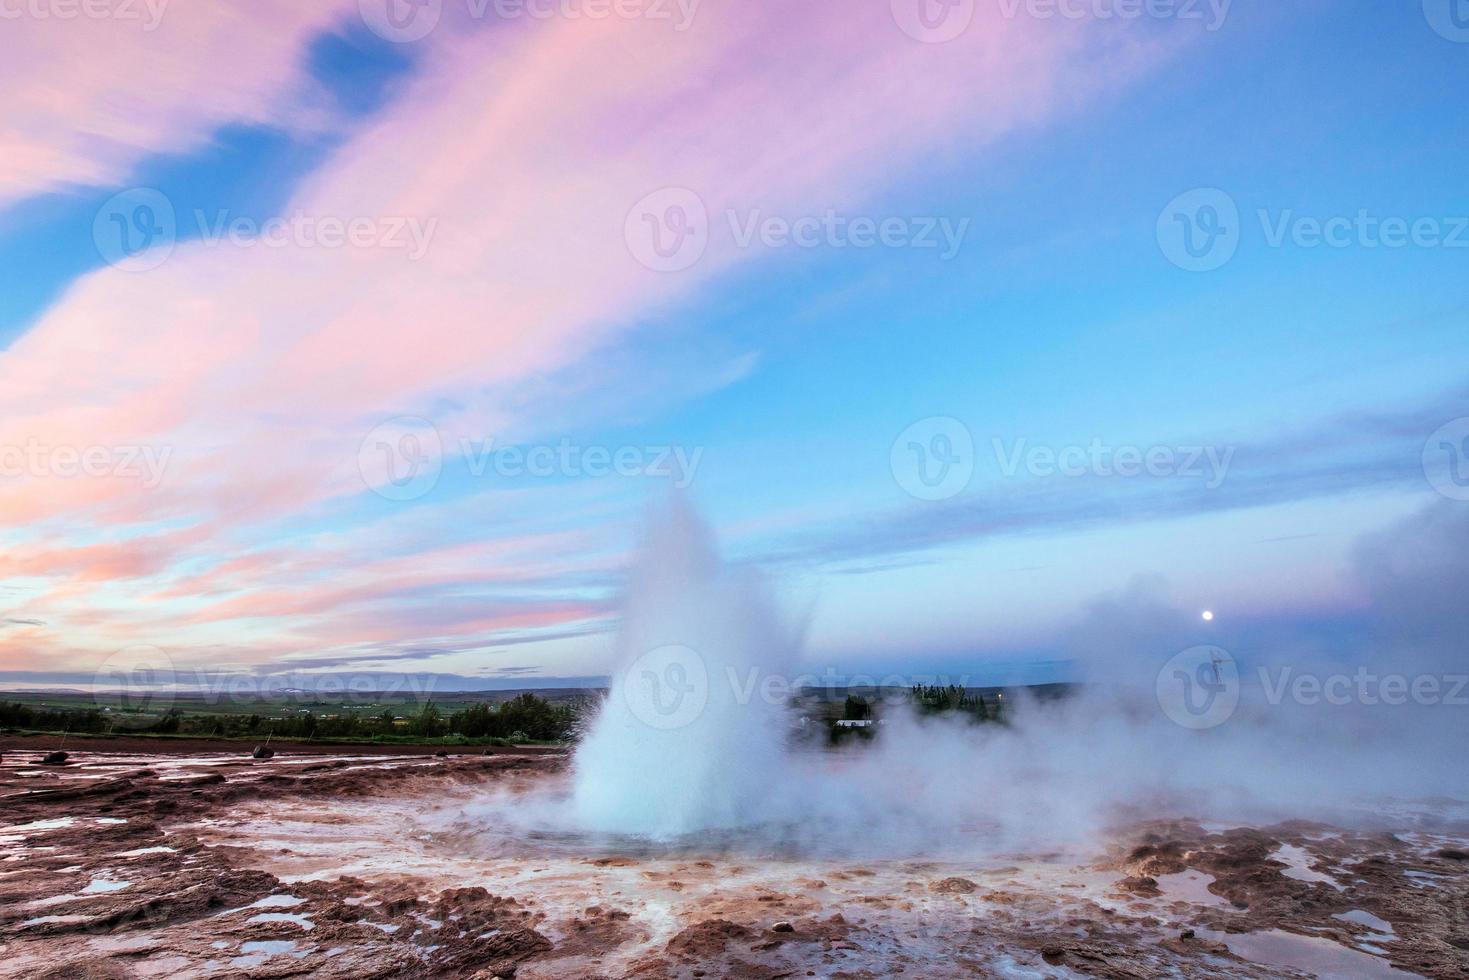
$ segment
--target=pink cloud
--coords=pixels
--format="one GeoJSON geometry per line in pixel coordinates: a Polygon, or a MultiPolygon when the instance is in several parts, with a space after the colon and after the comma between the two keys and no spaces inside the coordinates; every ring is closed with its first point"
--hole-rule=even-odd
{"type": "Polygon", "coordinates": [[[306,40],[342,19],[357,4],[342,0],[302,3],[289,0],[140,0],[136,3],[101,5],[113,15],[59,17],[60,4],[14,5],[17,16],[4,20],[6,55],[0,62],[0,82],[7,95],[0,107],[0,208],[21,197],[74,185],[105,185],[123,182],[133,165],[149,153],[183,151],[202,144],[217,127],[228,122],[279,123],[321,114],[301,97],[288,106],[281,98],[302,86],[306,40]],[[53,12],[43,18],[28,14],[31,7],[53,12]]]}
{"type": "MultiPolygon", "coordinates": [[[[382,234],[402,221],[433,232],[417,259],[402,248],[184,244],[160,267],[140,274],[108,268],[85,278],[0,358],[0,444],[150,446],[170,452],[166,477],[153,489],[122,478],[63,481],[36,476],[0,483],[0,522],[66,519],[97,529],[178,520],[211,528],[214,541],[189,542],[191,554],[225,549],[251,527],[365,491],[356,456],[365,432],[387,415],[433,415],[446,441],[527,423],[492,398],[496,388],[546,374],[586,358],[642,317],[678,304],[737,264],[768,258],[759,248],[740,248],[722,217],[726,212],[804,215],[861,208],[884,185],[920,179],[934,155],[968,154],[1017,129],[1038,125],[1135,76],[1156,53],[1118,30],[981,13],[965,34],[945,44],[921,44],[897,28],[885,4],[832,7],[709,2],[685,33],[648,22],[572,20],[473,28],[446,22],[427,41],[422,73],[297,191],[285,212],[368,222],[382,234]],[[693,189],[712,218],[704,256],[678,273],[649,270],[624,236],[630,209],[646,194],[669,187],[693,189]],[[434,408],[448,402],[474,407],[449,414],[434,408]]],[[[290,598],[269,591],[178,614],[178,626],[235,615],[279,616],[284,631],[297,613],[327,613],[371,585],[290,598]]],[[[235,115],[261,111],[268,78],[292,59],[283,43],[260,54],[259,66],[229,53],[227,94],[200,100],[235,115]]],[[[188,139],[185,111],[154,127],[188,139]]],[[[304,34],[323,21],[286,17],[284,33],[304,34]]],[[[295,588],[323,588],[302,574],[295,588]]],[[[89,127],[86,107],[67,110],[89,127]]]]}

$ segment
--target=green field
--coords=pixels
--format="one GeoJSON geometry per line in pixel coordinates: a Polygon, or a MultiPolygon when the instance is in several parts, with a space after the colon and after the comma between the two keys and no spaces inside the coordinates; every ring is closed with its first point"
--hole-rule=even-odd
{"type": "Polygon", "coordinates": [[[243,696],[188,693],[137,693],[57,691],[12,692],[0,695],[0,730],[15,733],[61,733],[169,737],[318,739],[413,744],[498,744],[557,743],[572,740],[581,719],[596,704],[598,692],[571,688],[485,692],[451,692],[440,698],[425,698],[414,692],[356,692],[329,698],[309,692],[281,692],[243,696]]]}

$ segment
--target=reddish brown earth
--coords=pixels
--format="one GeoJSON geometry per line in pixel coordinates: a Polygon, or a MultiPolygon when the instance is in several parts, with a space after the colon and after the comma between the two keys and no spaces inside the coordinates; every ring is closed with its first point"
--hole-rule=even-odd
{"type": "Polygon", "coordinates": [[[1192,820],[1142,822],[1126,828],[1085,856],[1015,855],[986,859],[844,861],[710,853],[704,856],[593,852],[548,840],[510,846],[475,806],[493,790],[517,793],[564,779],[563,755],[436,758],[283,756],[256,764],[232,748],[227,756],[76,754],[65,767],[36,766],[36,753],[5,753],[0,784],[0,977],[71,977],[698,977],[1278,977],[1382,975],[1469,976],[1469,844],[1442,831],[1358,832],[1304,823],[1211,830],[1192,820]],[[1316,966],[1294,971],[1277,957],[1322,956],[1316,966]]]}

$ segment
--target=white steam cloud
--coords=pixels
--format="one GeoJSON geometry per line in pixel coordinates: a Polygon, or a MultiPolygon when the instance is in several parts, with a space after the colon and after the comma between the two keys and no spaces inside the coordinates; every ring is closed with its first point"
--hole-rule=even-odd
{"type": "Polygon", "coordinates": [[[1327,637],[1297,628],[1253,629],[1196,658],[1174,656],[1199,642],[1197,610],[1173,609],[1144,584],[1097,605],[1072,631],[1069,648],[1090,670],[1087,684],[1071,699],[1014,705],[1010,725],[972,725],[951,717],[918,718],[900,705],[882,706],[884,722],[872,742],[833,751],[803,743],[783,697],[763,697],[759,679],[798,674],[799,632],[778,615],[768,586],[755,573],[723,566],[696,516],[679,505],[653,525],[631,585],[611,694],[575,754],[571,789],[487,808],[545,832],[600,836],[613,847],[744,848],[773,852],[874,856],[984,853],[1085,844],[1115,821],[1168,815],[1245,822],[1298,818],[1357,824],[1461,821],[1468,817],[1469,688],[1454,688],[1466,670],[1464,584],[1469,567],[1469,509],[1439,506],[1362,545],[1356,572],[1370,601],[1358,622],[1327,637]],[[1190,713],[1189,699],[1218,694],[1229,709],[1190,713]]]}

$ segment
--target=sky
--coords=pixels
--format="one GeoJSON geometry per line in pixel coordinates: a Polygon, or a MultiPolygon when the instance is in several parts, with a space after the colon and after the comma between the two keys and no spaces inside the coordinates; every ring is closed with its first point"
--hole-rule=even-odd
{"type": "Polygon", "coordinates": [[[1469,20],[1460,0],[1263,3],[1240,0],[864,0],[799,4],[721,0],[210,0],[0,1],[0,433],[0,685],[82,683],[139,650],[200,674],[434,673],[490,685],[606,675],[629,557],[650,514],[675,495],[701,510],[728,559],[762,569],[803,631],[809,664],[842,672],[949,672],[973,679],[1061,676],[1098,608],[1140,592],[1189,613],[1190,637],[1247,646],[1272,629],[1338,643],[1393,594],[1370,557],[1398,535],[1416,541],[1469,528],[1469,197],[1464,179],[1469,20]]]}

